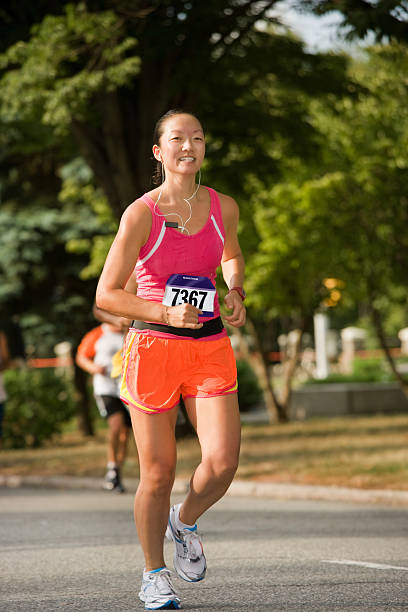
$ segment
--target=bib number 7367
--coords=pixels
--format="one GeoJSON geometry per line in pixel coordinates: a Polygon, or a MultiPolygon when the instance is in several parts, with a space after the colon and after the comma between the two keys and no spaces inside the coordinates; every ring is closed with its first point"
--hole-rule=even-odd
{"type": "Polygon", "coordinates": [[[171,290],[173,297],[171,305],[174,306],[182,302],[185,303],[189,303],[201,310],[204,306],[205,300],[208,295],[208,291],[202,290],[198,291],[196,290],[180,289],[182,288],[172,287],[171,290]]]}
{"type": "Polygon", "coordinates": [[[212,316],[214,313],[214,303],[216,292],[215,288],[211,281],[208,277],[196,277],[179,274],[175,274],[170,276],[166,283],[165,291],[162,302],[165,306],[175,306],[184,303],[189,303],[196,307],[203,312],[203,316],[212,316]]]}

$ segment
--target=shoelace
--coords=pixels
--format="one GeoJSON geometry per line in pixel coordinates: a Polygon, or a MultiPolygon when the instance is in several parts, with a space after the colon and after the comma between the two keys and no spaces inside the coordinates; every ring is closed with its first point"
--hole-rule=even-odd
{"type": "Polygon", "coordinates": [[[168,589],[168,594],[170,595],[174,595],[174,589],[170,579],[170,570],[163,570],[162,572],[150,579],[150,583],[154,582],[157,589],[163,594],[167,594],[167,593],[163,593],[164,589],[168,589]]]}
{"type": "Polygon", "coordinates": [[[192,561],[198,560],[202,552],[202,547],[200,542],[199,537],[196,533],[192,532],[187,532],[183,531],[183,546],[186,558],[192,561]]]}

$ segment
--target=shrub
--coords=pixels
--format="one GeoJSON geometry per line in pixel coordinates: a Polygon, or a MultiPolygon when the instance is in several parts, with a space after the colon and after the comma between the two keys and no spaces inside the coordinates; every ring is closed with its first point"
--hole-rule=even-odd
{"type": "MultiPolygon", "coordinates": [[[[395,379],[385,359],[381,357],[364,358],[358,357],[353,360],[352,374],[345,374],[333,373],[324,379],[310,379],[304,384],[321,384],[357,382],[391,382],[395,379]]],[[[396,360],[397,363],[404,363],[404,358],[396,360]]]]}
{"type": "Polygon", "coordinates": [[[55,434],[61,432],[62,425],[74,415],[76,411],[73,385],[66,378],[59,376],[51,369],[31,369],[26,368],[6,371],[4,376],[8,397],[6,404],[4,423],[4,448],[33,448],[38,447],[55,434]]]}
{"type": "Polygon", "coordinates": [[[247,412],[262,401],[263,395],[256,376],[252,368],[248,362],[243,360],[237,360],[238,382],[238,395],[239,407],[241,412],[247,412]]]}
{"type": "Polygon", "coordinates": [[[392,376],[389,368],[384,358],[366,358],[364,359],[358,358],[353,359],[353,374],[358,381],[366,382],[386,382],[392,380],[392,376]]]}

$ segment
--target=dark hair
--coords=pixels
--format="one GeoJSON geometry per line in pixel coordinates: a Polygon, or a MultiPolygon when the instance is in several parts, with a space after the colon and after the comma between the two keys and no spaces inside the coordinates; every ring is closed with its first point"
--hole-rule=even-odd
{"type": "MultiPolygon", "coordinates": [[[[164,125],[167,120],[172,117],[177,115],[186,114],[191,116],[201,123],[196,115],[191,111],[179,108],[175,108],[168,111],[159,118],[155,126],[153,134],[153,140],[152,145],[159,145],[160,139],[164,131],[164,125]]],[[[162,181],[162,164],[154,158],[153,158],[155,165],[152,177],[152,182],[154,186],[160,185],[162,181]]]]}

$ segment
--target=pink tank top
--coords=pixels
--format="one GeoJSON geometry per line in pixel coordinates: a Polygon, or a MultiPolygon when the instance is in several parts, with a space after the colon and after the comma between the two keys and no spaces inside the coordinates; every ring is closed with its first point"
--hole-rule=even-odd
{"type": "MultiPolygon", "coordinates": [[[[193,235],[183,234],[176,229],[165,226],[166,220],[170,220],[154,211],[155,202],[145,193],[141,198],[150,209],[152,214],[152,225],[150,234],[146,243],[140,251],[135,270],[138,287],[137,295],[142,298],[157,302],[162,302],[167,281],[172,274],[179,274],[208,277],[215,288],[216,270],[220,264],[224,245],[225,235],[219,198],[215,190],[206,187],[210,195],[210,212],[206,223],[202,229],[193,235]]],[[[202,322],[220,315],[218,296],[216,294],[214,304],[214,316],[200,317],[202,322]]]]}

